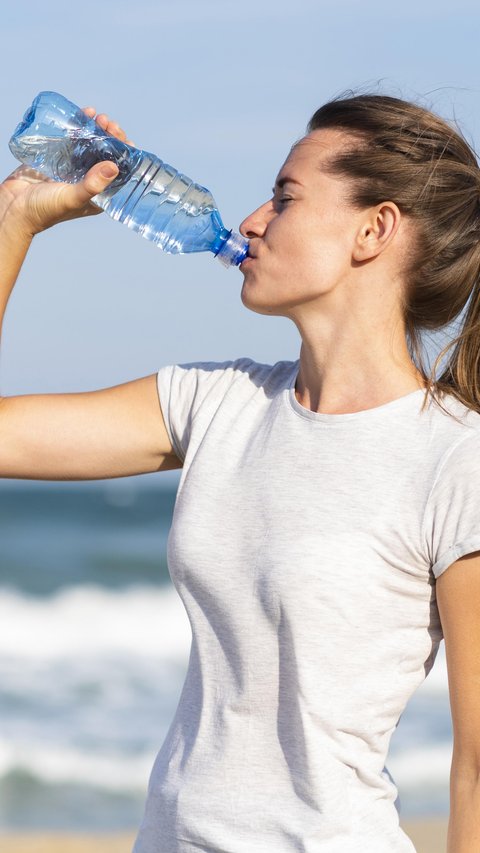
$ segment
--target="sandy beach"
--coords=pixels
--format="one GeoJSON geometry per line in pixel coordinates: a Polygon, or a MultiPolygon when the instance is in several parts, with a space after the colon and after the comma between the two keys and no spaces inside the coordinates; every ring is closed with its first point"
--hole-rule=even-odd
{"type": "MultiPolygon", "coordinates": [[[[0,853],[131,853],[135,833],[118,835],[44,834],[35,833],[18,835],[0,835],[0,853]]],[[[402,827],[412,840],[418,853],[446,853],[447,820],[441,818],[426,819],[406,821],[402,822],[402,827]]]]}

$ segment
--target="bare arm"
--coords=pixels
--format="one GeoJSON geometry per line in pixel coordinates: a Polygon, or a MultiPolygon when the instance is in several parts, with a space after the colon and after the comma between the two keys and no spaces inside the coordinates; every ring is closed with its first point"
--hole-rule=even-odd
{"type": "Polygon", "coordinates": [[[437,602],[444,635],[454,738],[450,782],[450,814],[447,853],[476,853],[480,848],[480,552],[475,552],[453,563],[436,581],[437,602]]]}
{"type": "MultiPolygon", "coordinates": [[[[0,477],[40,479],[92,479],[130,475],[182,467],[171,445],[162,415],[156,383],[156,374],[100,391],[71,394],[58,394],[0,397],[0,477]]],[[[60,221],[101,212],[89,200],[103,190],[117,174],[117,168],[104,163],[95,165],[80,183],[73,185],[51,182],[22,166],[0,185],[0,330],[7,303],[30,245],[36,234],[60,221]],[[111,174],[103,173],[105,165],[111,174]]],[[[125,137],[123,131],[103,116],[98,123],[121,138],[125,137]]]]}
{"type": "Polygon", "coordinates": [[[20,396],[0,399],[0,476],[12,478],[71,480],[110,478],[171,469],[181,467],[181,463],[174,453],[164,423],[156,385],[156,373],[143,378],[99,391],[81,393],[20,396]]]}

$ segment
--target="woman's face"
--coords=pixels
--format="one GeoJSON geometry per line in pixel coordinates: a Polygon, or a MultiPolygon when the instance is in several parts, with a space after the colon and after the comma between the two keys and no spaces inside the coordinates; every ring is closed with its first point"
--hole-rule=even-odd
{"type": "Polygon", "coordinates": [[[339,130],[325,129],[313,131],[294,146],[278,174],[272,198],[247,217],[240,226],[241,233],[250,239],[249,256],[240,267],[243,274],[242,301],[249,308],[260,313],[293,316],[296,306],[314,302],[336,287],[352,270],[352,252],[363,212],[352,207],[347,198],[348,186],[343,178],[326,174],[321,164],[348,145],[348,137],[339,130]]]}

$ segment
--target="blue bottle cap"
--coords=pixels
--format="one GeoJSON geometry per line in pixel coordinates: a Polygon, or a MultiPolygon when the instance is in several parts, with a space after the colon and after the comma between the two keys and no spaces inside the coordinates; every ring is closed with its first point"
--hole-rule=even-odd
{"type": "Polygon", "coordinates": [[[215,256],[225,267],[238,266],[244,260],[248,253],[249,242],[242,236],[236,232],[231,231],[229,236],[215,256]]]}

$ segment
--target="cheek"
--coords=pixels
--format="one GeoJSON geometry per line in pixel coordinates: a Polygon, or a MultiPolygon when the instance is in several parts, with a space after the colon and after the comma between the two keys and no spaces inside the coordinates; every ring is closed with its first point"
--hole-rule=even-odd
{"type": "Polygon", "coordinates": [[[350,239],[348,235],[342,232],[341,226],[334,227],[320,228],[308,234],[308,249],[304,251],[305,263],[305,273],[318,277],[326,281],[335,279],[349,269],[351,264],[351,254],[350,239]]]}
{"type": "Polygon", "coordinates": [[[292,207],[271,224],[271,234],[267,234],[267,243],[270,237],[270,243],[275,259],[284,263],[290,264],[294,263],[298,265],[297,269],[300,274],[311,266],[315,258],[315,263],[326,247],[327,241],[322,222],[313,213],[309,216],[309,211],[303,211],[301,216],[298,208],[292,207]]]}
{"type": "Polygon", "coordinates": [[[307,227],[297,231],[291,230],[283,243],[281,251],[275,254],[274,260],[276,276],[291,293],[302,293],[314,289],[323,279],[326,272],[334,266],[336,259],[335,247],[324,240],[318,230],[307,227]]]}

